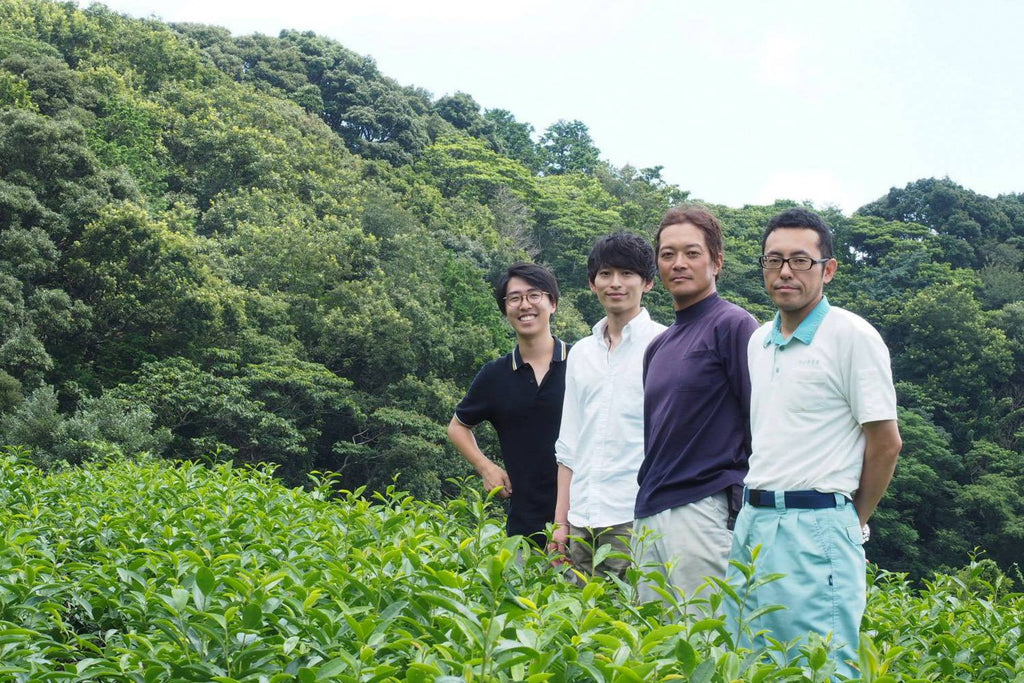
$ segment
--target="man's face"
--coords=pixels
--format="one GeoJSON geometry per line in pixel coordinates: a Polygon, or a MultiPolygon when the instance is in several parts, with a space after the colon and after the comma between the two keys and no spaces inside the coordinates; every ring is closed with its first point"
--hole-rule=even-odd
{"type": "Polygon", "coordinates": [[[596,294],[600,303],[608,315],[613,315],[639,312],[641,304],[642,295],[651,289],[654,281],[647,281],[638,273],[632,270],[609,266],[604,266],[599,269],[590,285],[591,290],[596,294]]]}
{"type": "MultiPolygon", "coordinates": [[[[785,313],[795,315],[801,319],[815,307],[822,297],[824,284],[832,280],[837,267],[837,261],[831,258],[827,263],[813,265],[808,271],[794,271],[787,262],[779,270],[762,270],[767,291],[779,309],[785,313]]],[[[787,228],[777,228],[768,235],[763,254],[787,258],[806,255],[817,260],[823,257],[819,246],[817,233],[809,228],[787,228]]]]}
{"type": "Polygon", "coordinates": [[[658,253],[658,268],[663,284],[672,296],[676,310],[681,310],[700,301],[716,291],[715,275],[721,270],[721,257],[713,261],[709,252],[703,232],[691,222],[667,226],[660,234],[658,253]]]}
{"type": "Polygon", "coordinates": [[[518,336],[528,337],[550,334],[550,317],[556,311],[556,306],[552,301],[550,295],[544,294],[535,302],[530,301],[531,297],[537,299],[537,293],[543,291],[520,277],[511,277],[508,282],[505,293],[506,316],[518,336]]]}

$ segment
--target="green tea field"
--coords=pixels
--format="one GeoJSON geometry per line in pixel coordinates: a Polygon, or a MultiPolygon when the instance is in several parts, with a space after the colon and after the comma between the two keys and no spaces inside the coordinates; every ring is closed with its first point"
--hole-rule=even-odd
{"type": "MultiPolygon", "coordinates": [[[[699,617],[694,605],[635,605],[631,595],[640,570],[631,570],[630,584],[593,579],[580,588],[568,582],[539,554],[523,556],[523,544],[506,537],[486,501],[467,483],[461,497],[442,504],[425,503],[398,492],[367,498],[325,478],[310,489],[286,488],[267,471],[157,461],[115,461],[43,473],[13,450],[0,455],[0,680],[23,681],[483,681],[819,681],[829,677],[825,642],[792,653],[786,667],[767,662],[764,652],[736,651],[721,619],[699,617]]],[[[919,589],[884,571],[873,576],[861,650],[861,670],[865,681],[1024,681],[1024,598],[998,570],[981,560],[954,576],[938,576],[919,589]]],[[[716,593],[705,610],[733,597],[716,593]]]]}

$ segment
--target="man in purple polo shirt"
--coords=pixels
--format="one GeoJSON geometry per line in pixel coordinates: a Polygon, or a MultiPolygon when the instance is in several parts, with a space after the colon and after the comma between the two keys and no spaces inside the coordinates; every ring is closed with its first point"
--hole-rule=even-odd
{"type": "MultiPolygon", "coordinates": [[[[656,242],[657,263],[662,282],[673,298],[677,321],[649,344],[644,361],[644,422],[645,456],[637,478],[640,486],[635,507],[636,558],[643,569],[665,571],[668,583],[688,599],[698,592],[708,576],[724,577],[731,545],[731,528],[740,504],[750,445],[749,419],[750,383],[746,358],[747,342],[758,325],[749,312],[717,296],[716,281],[723,264],[723,240],[720,224],[708,210],[693,205],[671,208],[661,221],[656,242]]],[[[662,597],[649,580],[638,587],[641,602],[662,597]]]]}

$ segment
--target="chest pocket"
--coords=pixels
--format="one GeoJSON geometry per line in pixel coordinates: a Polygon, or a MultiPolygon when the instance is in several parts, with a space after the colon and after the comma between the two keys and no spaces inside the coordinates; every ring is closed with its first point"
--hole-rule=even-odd
{"type": "Polygon", "coordinates": [[[788,385],[786,393],[788,406],[793,412],[812,413],[823,412],[830,409],[838,397],[825,373],[811,370],[799,370],[791,373],[786,379],[788,385]]]}
{"type": "Polygon", "coordinates": [[[623,374],[615,389],[618,397],[639,397],[640,400],[615,401],[617,409],[628,417],[640,420],[642,425],[644,403],[642,399],[644,395],[644,388],[642,376],[642,369],[638,364],[636,368],[631,368],[623,374]]]}
{"type": "Polygon", "coordinates": [[[705,349],[688,353],[680,359],[677,374],[676,391],[683,392],[704,392],[722,383],[723,377],[717,353],[714,349],[705,349]]]}

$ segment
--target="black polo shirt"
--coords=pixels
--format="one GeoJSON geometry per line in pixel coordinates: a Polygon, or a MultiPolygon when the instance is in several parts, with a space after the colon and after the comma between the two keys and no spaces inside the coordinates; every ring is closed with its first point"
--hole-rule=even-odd
{"type": "Polygon", "coordinates": [[[555,445],[559,432],[565,385],[565,362],[570,347],[556,337],[551,366],[538,388],[532,367],[523,361],[517,344],[511,353],[483,365],[455,412],[456,419],[470,428],[486,420],[492,423],[499,439],[502,459],[514,492],[508,502],[507,534],[529,536],[543,531],[549,522],[553,522],[557,491],[557,464],[555,458],[555,445]]]}

